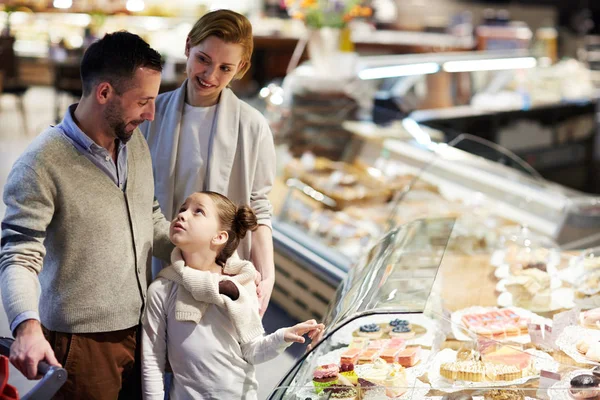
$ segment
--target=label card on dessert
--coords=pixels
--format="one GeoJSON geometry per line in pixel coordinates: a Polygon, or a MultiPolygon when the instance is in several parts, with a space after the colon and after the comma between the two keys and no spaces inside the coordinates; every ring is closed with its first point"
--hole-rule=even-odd
{"type": "Polygon", "coordinates": [[[580,309],[576,307],[568,311],[557,314],[553,317],[552,334],[552,341],[554,344],[562,332],[567,326],[578,325],[579,321],[580,309]]]}
{"type": "Polygon", "coordinates": [[[536,345],[544,345],[544,330],[543,330],[541,325],[532,323],[531,323],[529,324],[528,325],[528,330],[531,340],[532,343],[536,345]]]}

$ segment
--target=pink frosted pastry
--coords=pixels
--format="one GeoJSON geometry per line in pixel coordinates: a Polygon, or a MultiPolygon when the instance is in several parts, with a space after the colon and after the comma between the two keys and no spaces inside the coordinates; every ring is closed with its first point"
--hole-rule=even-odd
{"type": "Polygon", "coordinates": [[[365,349],[360,355],[357,364],[361,364],[372,363],[377,358],[379,351],[378,349],[365,349]]]}
{"type": "Polygon", "coordinates": [[[361,350],[366,348],[369,342],[369,339],[364,337],[353,337],[351,341],[348,348],[350,349],[355,348],[361,349],[361,350]]]}
{"type": "Polygon", "coordinates": [[[340,364],[356,364],[358,360],[360,354],[363,350],[362,349],[354,348],[350,349],[350,348],[343,353],[342,353],[341,357],[340,364]]]}
{"type": "Polygon", "coordinates": [[[380,340],[370,340],[369,345],[368,343],[367,349],[382,349],[387,344],[387,340],[386,339],[382,339],[380,340]]]}
{"type": "Polygon", "coordinates": [[[421,346],[417,346],[415,347],[409,347],[397,354],[397,362],[406,368],[414,366],[420,359],[421,346]]]}
{"type": "Polygon", "coordinates": [[[388,347],[398,348],[402,349],[406,347],[406,343],[405,339],[394,337],[389,340],[386,347],[390,348],[388,347]]]}
{"type": "Polygon", "coordinates": [[[380,353],[379,357],[384,360],[388,363],[391,364],[396,362],[397,361],[397,357],[400,353],[402,350],[398,348],[389,347],[385,349],[380,353]]]}

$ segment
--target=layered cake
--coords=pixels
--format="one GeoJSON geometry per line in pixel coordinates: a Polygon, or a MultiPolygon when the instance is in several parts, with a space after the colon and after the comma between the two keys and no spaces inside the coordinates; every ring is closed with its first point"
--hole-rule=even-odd
{"type": "Polygon", "coordinates": [[[411,367],[415,365],[419,362],[420,358],[421,346],[416,346],[414,347],[409,347],[399,352],[396,356],[397,363],[401,365],[406,368],[411,367]]]}

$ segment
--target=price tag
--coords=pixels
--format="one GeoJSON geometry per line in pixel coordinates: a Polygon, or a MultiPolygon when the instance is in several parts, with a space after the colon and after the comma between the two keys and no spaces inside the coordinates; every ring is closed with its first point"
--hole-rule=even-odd
{"type": "Polygon", "coordinates": [[[532,343],[536,345],[544,345],[544,330],[542,326],[542,325],[530,323],[529,325],[528,323],[528,332],[530,336],[531,340],[532,343]]]}
{"type": "Polygon", "coordinates": [[[540,376],[538,385],[539,389],[536,394],[536,397],[542,399],[548,399],[549,397],[548,390],[557,382],[561,381],[561,376],[559,373],[543,370],[540,371],[540,376]]]}

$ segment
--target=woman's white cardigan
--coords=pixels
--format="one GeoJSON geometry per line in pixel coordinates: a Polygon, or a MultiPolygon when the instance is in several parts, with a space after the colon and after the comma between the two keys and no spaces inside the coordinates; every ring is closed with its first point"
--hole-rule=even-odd
{"type": "MultiPolygon", "coordinates": [[[[206,189],[225,195],[238,205],[249,204],[257,215],[259,224],[271,227],[272,206],[268,198],[275,177],[275,152],[272,133],[264,116],[257,110],[238,98],[229,88],[222,90],[216,112],[216,121],[215,132],[210,146],[205,185],[206,189]]],[[[182,117],[186,93],[187,79],[179,89],[159,95],[156,101],[155,120],[143,123],[140,128],[149,145],[153,166],[155,193],[165,217],[171,220],[176,214],[181,204],[173,204],[174,198],[176,160],[180,135],[182,117]]],[[[250,259],[250,234],[241,242],[238,252],[242,259],[250,259]]],[[[159,270],[158,266],[152,266],[155,273],[159,270]]],[[[201,192],[203,186],[196,189],[201,192]]]]}

